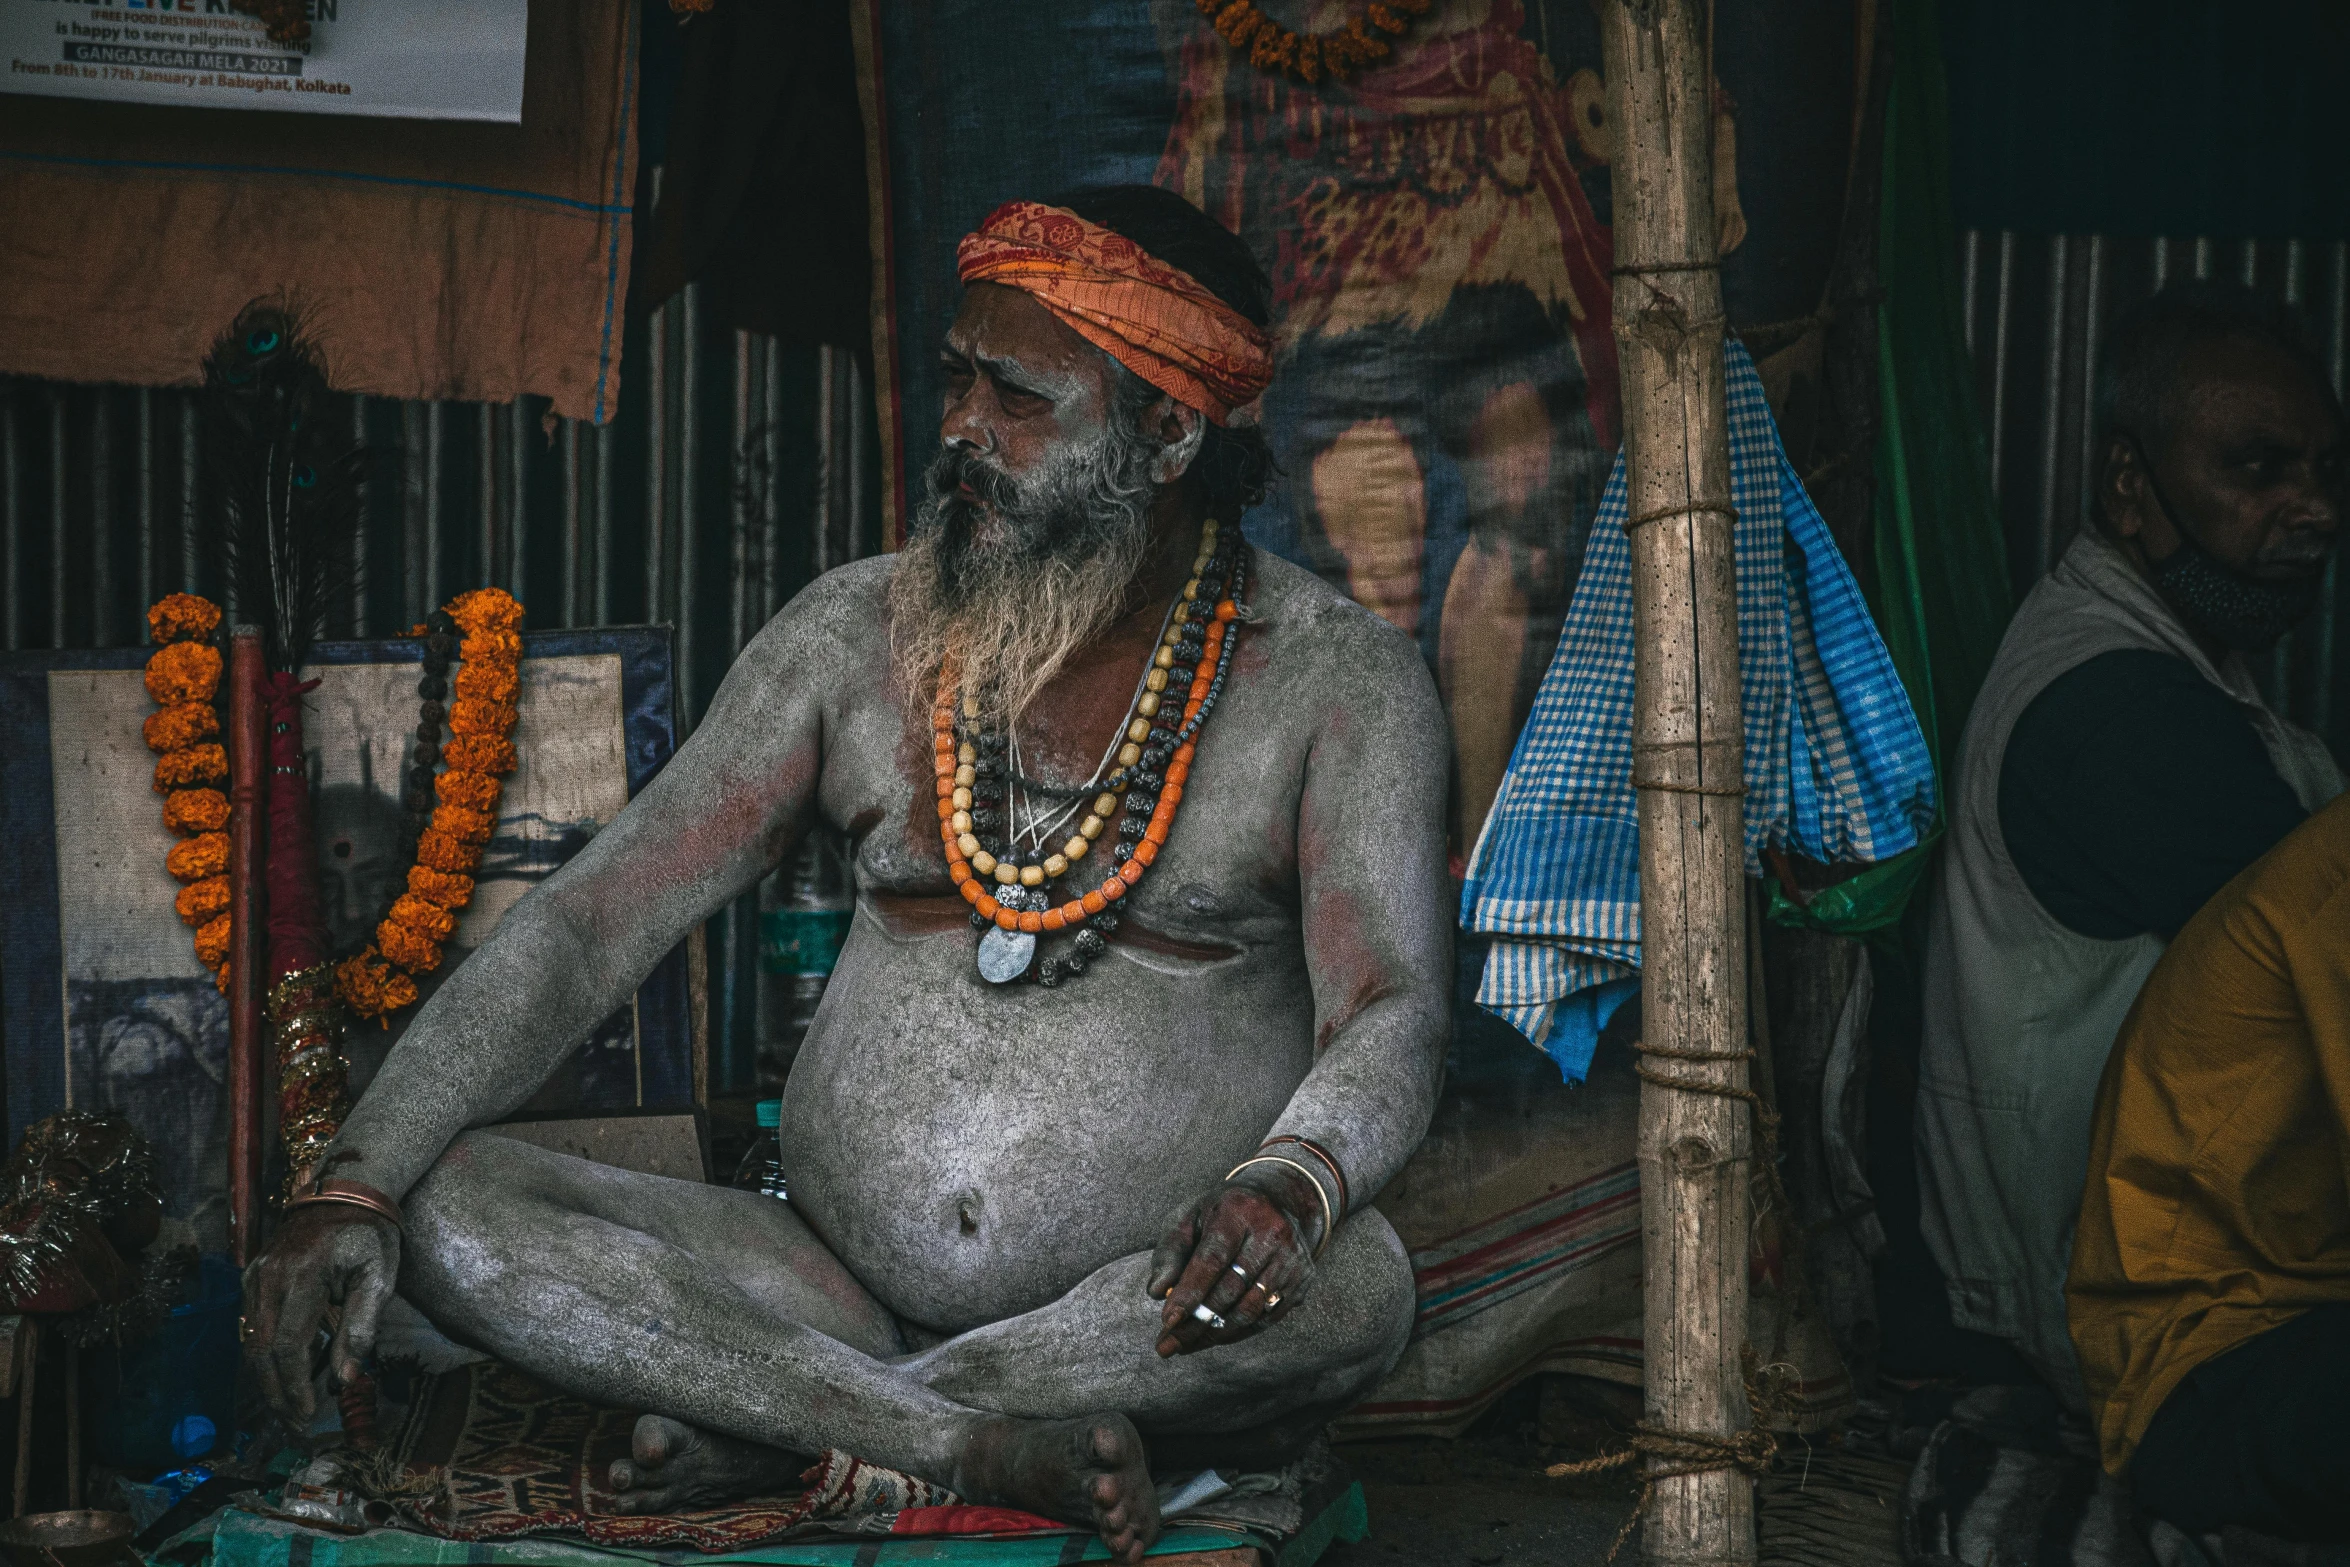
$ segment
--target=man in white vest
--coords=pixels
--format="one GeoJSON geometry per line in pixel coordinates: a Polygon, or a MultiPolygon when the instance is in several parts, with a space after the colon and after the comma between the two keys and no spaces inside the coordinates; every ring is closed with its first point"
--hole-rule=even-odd
{"type": "Polygon", "coordinates": [[[1946,1279],[1954,1323],[2010,1341],[2071,1409],[2086,1405],[2066,1322],[2065,1277],[2084,1178],[2096,1087],[2118,1028],[2167,942],[2206,900],[2344,786],[2325,745],[2265,706],[2246,663],[2316,606],[2343,506],[2343,412],[2322,366],[2289,315],[2236,286],[2195,281],[2167,288],[2116,325],[2098,367],[2099,458],[2090,522],[2013,619],[1965,729],[1930,929],[1917,1118],[1923,1230],[1946,1279]]]}

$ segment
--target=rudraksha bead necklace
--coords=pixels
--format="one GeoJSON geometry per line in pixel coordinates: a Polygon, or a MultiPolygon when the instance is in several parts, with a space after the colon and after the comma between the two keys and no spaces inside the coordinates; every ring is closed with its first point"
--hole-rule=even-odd
{"type": "Polygon", "coordinates": [[[938,815],[950,875],[983,932],[977,959],[982,977],[999,984],[1031,974],[1047,988],[1084,972],[1118,926],[1114,905],[1137,884],[1165,845],[1193,761],[1197,735],[1222,694],[1234,650],[1246,577],[1246,544],[1236,536],[1219,548],[1219,526],[1212,518],[1203,527],[1200,549],[1111,749],[1089,784],[1067,789],[1022,777],[1008,734],[987,724],[977,692],[956,692],[952,671],[943,677],[933,716],[938,815]],[[1053,828],[1077,812],[1073,804],[1046,820],[1033,812],[1024,827],[1014,822],[1013,801],[1030,793],[1074,799],[1092,795],[1076,828],[1057,849],[1051,842],[1053,828]],[[1058,888],[1107,836],[1111,867],[1098,888],[1064,900],[1058,888]],[[1035,960],[1039,937],[1065,931],[1076,933],[1071,952],[1035,960]]]}

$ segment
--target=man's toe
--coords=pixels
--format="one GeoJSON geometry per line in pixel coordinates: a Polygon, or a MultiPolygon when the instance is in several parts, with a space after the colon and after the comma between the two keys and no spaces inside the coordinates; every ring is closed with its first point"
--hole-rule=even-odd
{"type": "Polygon", "coordinates": [[[675,1511],[676,1494],[672,1488],[649,1486],[630,1491],[619,1499],[625,1511],[641,1515],[656,1515],[675,1511]]]}
{"type": "Polygon", "coordinates": [[[1123,1421],[1104,1420],[1094,1424],[1089,1432],[1092,1455],[1097,1464],[1113,1469],[1125,1466],[1132,1458],[1123,1421]]]}
{"type": "Polygon", "coordinates": [[[631,1432],[631,1453],[640,1463],[650,1468],[656,1468],[668,1461],[678,1450],[685,1429],[657,1415],[648,1414],[640,1417],[631,1432]]]}

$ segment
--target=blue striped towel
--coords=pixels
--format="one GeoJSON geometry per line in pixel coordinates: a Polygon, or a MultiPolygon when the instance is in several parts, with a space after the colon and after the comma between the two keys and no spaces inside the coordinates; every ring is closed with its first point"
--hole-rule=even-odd
{"type": "MultiPolygon", "coordinates": [[[[1464,927],[1494,937],[1477,1000],[1550,1054],[1570,1082],[1586,1076],[1599,1029],[1637,986],[1639,915],[1637,806],[1630,773],[1634,693],[1631,576],[1624,469],[1620,455],[1590,531],[1587,553],[1556,652],[1471,859],[1461,903],[1464,927]]],[[[1922,842],[1935,818],[1936,784],[1922,731],[1856,583],[1783,451],[1753,361],[1734,338],[1727,346],[1727,390],[1745,751],[1745,844],[1748,875],[1760,875],[1762,850],[1778,847],[1824,863],[1883,861],[1922,842]]]]}

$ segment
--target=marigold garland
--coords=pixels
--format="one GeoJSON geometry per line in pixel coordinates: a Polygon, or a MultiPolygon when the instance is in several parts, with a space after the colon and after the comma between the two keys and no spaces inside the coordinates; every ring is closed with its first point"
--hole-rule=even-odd
{"type": "Polygon", "coordinates": [[[220,609],[208,600],[197,595],[176,592],[166,596],[149,609],[147,616],[152,640],[161,645],[192,639],[208,638],[218,627],[223,617],[220,609]]]}
{"type": "Polygon", "coordinates": [[[356,1014],[363,1016],[382,1016],[413,1003],[419,995],[418,987],[409,975],[382,962],[371,949],[338,964],[335,971],[336,992],[356,1014]]]}
{"type": "Polygon", "coordinates": [[[486,845],[494,834],[496,819],[493,812],[476,810],[457,805],[443,804],[434,811],[432,819],[434,828],[462,841],[474,845],[486,845]]]}
{"type": "Polygon", "coordinates": [[[165,869],[184,885],[175,898],[175,912],[195,928],[194,951],[225,991],[231,927],[228,911],[228,799],[217,785],[227,781],[228,765],[225,749],[211,738],[220,732],[220,718],[214,705],[224,668],[222,653],[209,640],[222,622],[221,611],[209,601],[193,594],[174,593],[157,602],[148,612],[149,632],[158,646],[145,665],[144,684],[159,708],[143,721],[145,743],[159,753],[152,786],[164,796],[162,819],[169,830],[187,835],[168,852],[165,869]]]}
{"type": "Polygon", "coordinates": [[[426,973],[438,968],[442,956],[439,942],[428,935],[388,918],[379,924],[374,950],[381,958],[413,975],[426,973]]]}
{"type": "Polygon", "coordinates": [[[468,699],[460,699],[451,705],[448,722],[452,732],[461,737],[502,735],[511,729],[518,715],[515,707],[510,704],[468,699]]]}
{"type": "Polygon", "coordinates": [[[221,791],[207,787],[171,791],[166,797],[164,811],[165,826],[177,832],[197,833],[221,830],[228,826],[229,802],[221,791]]]}
{"type": "Polygon", "coordinates": [[[408,873],[407,886],[411,892],[449,910],[461,909],[469,903],[474,887],[473,879],[468,875],[444,873],[420,864],[411,867],[408,873]]]}
{"type": "Polygon", "coordinates": [[[396,898],[388,919],[436,942],[445,942],[455,929],[455,915],[426,898],[411,892],[396,898]]]}
{"type": "Polygon", "coordinates": [[[189,744],[160,757],[155,770],[153,787],[157,793],[168,793],[174,790],[225,782],[229,774],[225,748],[217,743],[206,742],[189,744]]]}
{"type": "Polygon", "coordinates": [[[1246,50],[1252,63],[1260,69],[1288,74],[1313,85],[1325,74],[1337,78],[1387,57],[1393,48],[1388,40],[1405,32],[1413,19],[1427,14],[1434,0],[1376,0],[1341,30],[1319,36],[1300,34],[1273,21],[1251,0],[1196,0],[1197,9],[1234,50],[1246,50]]]}
{"type": "MultiPolygon", "coordinates": [[[[499,589],[465,593],[445,607],[446,619],[465,635],[456,649],[464,664],[456,673],[446,715],[452,739],[436,750],[443,770],[429,779],[437,801],[418,839],[406,886],[377,927],[373,944],[336,967],[336,988],[344,1003],[357,1017],[382,1017],[413,1002],[420,993],[413,977],[438,968],[444,944],[455,931],[456,911],[470,903],[481,850],[495,832],[502,777],[518,765],[510,734],[517,721],[523,606],[499,589]]],[[[419,765],[431,760],[440,707],[428,694],[419,765]]]]}
{"type": "Polygon", "coordinates": [[[518,660],[521,654],[519,631],[525,619],[525,611],[520,602],[502,590],[489,588],[468,591],[446,606],[446,611],[470,639],[501,633],[511,639],[508,648],[512,657],[518,660]]]}
{"type": "Polygon", "coordinates": [[[449,804],[477,812],[485,812],[494,809],[501,791],[497,779],[472,772],[449,770],[441,773],[435,781],[435,791],[439,799],[449,804]]]}
{"type": "Polygon", "coordinates": [[[459,645],[459,656],[467,662],[486,662],[499,661],[511,664],[519,661],[522,650],[520,638],[517,633],[494,626],[486,626],[478,631],[470,631],[459,645]]]}
{"type": "Polygon", "coordinates": [[[518,673],[509,667],[468,663],[458,671],[454,683],[455,694],[461,699],[511,705],[519,689],[518,673]]]}
{"type": "Polygon", "coordinates": [[[184,749],[220,732],[220,717],[210,702],[191,702],[166,707],[148,717],[143,723],[143,736],[148,746],[157,752],[166,754],[184,749]]]}
{"type": "Polygon", "coordinates": [[[175,845],[167,857],[166,868],[173,877],[183,882],[195,882],[225,875],[228,866],[230,841],[226,831],[214,831],[200,834],[175,845]]]}
{"type": "Polygon", "coordinates": [[[229,878],[222,874],[194,882],[182,888],[175,900],[175,910],[184,923],[199,927],[228,910],[230,895],[229,878]]]}
{"type": "Polygon", "coordinates": [[[478,865],[479,851],[475,846],[437,829],[428,829],[419,841],[416,857],[417,864],[454,876],[466,876],[478,865]]]}
{"type": "Polygon", "coordinates": [[[231,916],[224,911],[196,930],[194,943],[197,956],[206,966],[225,979],[232,930],[231,916]]]}
{"type": "Polygon", "coordinates": [[[518,756],[512,743],[503,737],[475,736],[458,736],[443,748],[443,758],[452,770],[501,775],[512,772],[518,764],[518,756]]]}
{"type": "Polygon", "coordinates": [[[180,642],[165,645],[150,657],[144,674],[146,690],[162,707],[212,702],[225,666],[220,650],[200,642],[180,642]]]}

